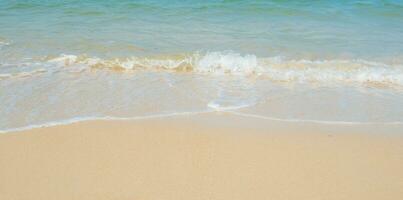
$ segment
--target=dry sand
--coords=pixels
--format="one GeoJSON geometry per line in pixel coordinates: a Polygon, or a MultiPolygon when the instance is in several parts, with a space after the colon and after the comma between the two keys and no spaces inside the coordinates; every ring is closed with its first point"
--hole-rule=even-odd
{"type": "Polygon", "coordinates": [[[264,199],[283,200],[342,200],[346,199],[357,200],[403,200],[403,134],[398,134],[402,129],[398,126],[374,126],[326,125],[302,123],[290,123],[246,118],[232,115],[208,114],[204,115],[175,117],[132,121],[90,121],[0,135],[0,200],[178,200],[191,200],[195,199],[210,200],[264,199]]]}

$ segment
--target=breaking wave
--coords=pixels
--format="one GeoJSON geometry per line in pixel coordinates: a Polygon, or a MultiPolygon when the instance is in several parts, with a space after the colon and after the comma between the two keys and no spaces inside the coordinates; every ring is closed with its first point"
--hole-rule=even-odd
{"type": "Polygon", "coordinates": [[[261,76],[276,81],[317,82],[341,82],[364,83],[384,84],[403,85],[403,66],[399,65],[389,65],[382,63],[363,60],[358,59],[354,60],[308,60],[302,59],[298,60],[279,57],[275,57],[259,58],[254,55],[243,55],[231,52],[211,52],[204,54],[197,53],[190,55],[173,56],[165,57],[134,57],[119,59],[102,59],[94,57],[70,55],[63,55],[48,60],[48,62],[67,67],[77,65],[93,68],[110,69],[118,71],[149,70],[162,70],[180,72],[193,72],[203,74],[225,75],[226,74],[252,76],[261,76]]]}
{"type": "MultiPolygon", "coordinates": [[[[92,69],[105,69],[120,72],[137,71],[135,70],[181,72],[215,75],[234,75],[249,76],[267,78],[274,81],[291,82],[346,83],[355,83],[381,85],[388,85],[403,86],[403,65],[390,65],[378,62],[374,62],[360,59],[346,60],[337,59],[331,60],[288,59],[281,56],[260,58],[250,54],[244,55],[232,52],[211,52],[203,54],[198,53],[186,55],[143,57],[136,57],[104,59],[82,55],[61,55],[57,57],[43,59],[44,66],[55,65],[64,69],[68,68],[75,72],[79,72],[92,69]]],[[[23,73],[6,76],[20,76],[25,74],[23,73]]]]}

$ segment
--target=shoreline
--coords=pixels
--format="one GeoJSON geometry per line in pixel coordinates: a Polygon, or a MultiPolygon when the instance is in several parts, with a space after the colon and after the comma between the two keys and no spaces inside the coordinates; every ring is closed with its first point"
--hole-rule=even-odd
{"type": "Polygon", "coordinates": [[[231,115],[251,120],[262,120],[272,122],[286,123],[297,124],[295,125],[302,124],[325,125],[338,126],[345,126],[343,125],[352,126],[394,126],[401,127],[403,132],[403,122],[399,121],[375,122],[345,121],[331,121],[323,120],[301,119],[286,119],[267,116],[254,114],[237,112],[233,111],[219,110],[214,110],[212,111],[205,111],[185,112],[166,114],[158,114],[145,116],[125,117],[114,117],[110,116],[100,117],[80,117],[67,119],[56,121],[52,121],[41,124],[36,124],[24,126],[16,128],[12,128],[0,130],[0,134],[10,134],[37,129],[46,128],[69,125],[77,123],[89,122],[94,121],[134,121],[167,119],[171,118],[182,117],[194,117],[200,115],[231,115]]]}
{"type": "Polygon", "coordinates": [[[0,134],[0,199],[30,199],[34,200],[49,199],[91,199],[221,199],[336,199],[399,199],[403,197],[403,140],[401,133],[401,126],[359,125],[331,125],[281,122],[250,118],[226,114],[211,113],[188,116],[177,116],[166,118],[118,121],[114,120],[100,121],[87,121],[17,132],[10,134],[0,134]]]}

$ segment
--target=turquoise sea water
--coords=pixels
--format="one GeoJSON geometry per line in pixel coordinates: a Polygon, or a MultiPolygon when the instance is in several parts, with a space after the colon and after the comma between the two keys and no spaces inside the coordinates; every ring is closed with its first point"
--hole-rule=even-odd
{"type": "Polygon", "coordinates": [[[279,119],[335,122],[372,123],[403,122],[403,1],[360,0],[342,1],[229,0],[213,1],[145,0],[140,1],[84,0],[1,0],[0,8],[0,129],[4,130],[76,119],[99,118],[125,118],[200,112],[210,112],[228,110],[279,119]]]}
{"type": "Polygon", "coordinates": [[[84,1],[72,0],[33,0],[29,1],[17,0],[5,0],[0,2],[0,36],[3,42],[12,43],[2,54],[16,59],[25,57],[67,54],[85,54],[109,57],[183,53],[198,51],[216,51],[231,50],[241,53],[254,54],[260,56],[294,56],[300,58],[307,56],[315,58],[346,58],[401,59],[403,52],[403,1],[281,1],[247,0],[197,1],[158,0],[137,1],[89,0],[84,1]]]}

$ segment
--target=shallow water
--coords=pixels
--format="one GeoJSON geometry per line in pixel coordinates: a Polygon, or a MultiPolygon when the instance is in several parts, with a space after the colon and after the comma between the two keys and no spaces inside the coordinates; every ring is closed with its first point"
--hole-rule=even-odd
{"type": "Polygon", "coordinates": [[[103,118],[107,117],[124,118],[184,113],[227,111],[278,119],[300,121],[364,123],[403,123],[403,15],[403,1],[395,1],[235,1],[129,1],[89,0],[85,1],[67,0],[49,1],[38,0],[34,1],[0,1],[0,129],[4,130],[73,119],[103,118]]]}

